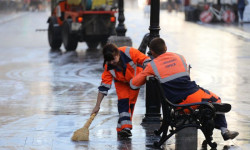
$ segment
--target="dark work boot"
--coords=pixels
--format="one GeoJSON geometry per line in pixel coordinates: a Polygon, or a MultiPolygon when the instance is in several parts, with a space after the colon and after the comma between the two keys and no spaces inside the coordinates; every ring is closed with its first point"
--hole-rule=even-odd
{"type": "Polygon", "coordinates": [[[230,104],[222,103],[212,103],[216,110],[216,112],[218,112],[225,113],[230,111],[231,109],[231,105],[230,104]]]}
{"type": "Polygon", "coordinates": [[[131,129],[122,129],[119,133],[118,131],[118,136],[124,138],[132,136],[132,134],[130,130],[131,129]]]}
{"type": "Polygon", "coordinates": [[[222,136],[225,141],[230,140],[228,139],[233,139],[240,134],[236,131],[230,131],[228,130],[224,133],[222,133],[222,136]]]}

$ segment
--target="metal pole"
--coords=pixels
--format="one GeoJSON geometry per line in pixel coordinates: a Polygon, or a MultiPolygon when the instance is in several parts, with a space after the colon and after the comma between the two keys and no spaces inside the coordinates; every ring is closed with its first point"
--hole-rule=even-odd
{"type": "Polygon", "coordinates": [[[160,28],[159,24],[160,10],[160,0],[151,0],[151,5],[150,20],[150,28],[149,26],[151,40],[150,41],[154,38],[157,37],[159,37],[159,32],[160,28]]]}
{"type": "Polygon", "coordinates": [[[150,33],[147,33],[144,37],[138,49],[145,54],[146,53],[146,49],[150,42],[153,38],[161,36],[159,34],[160,28],[159,24],[160,10],[160,0],[151,0],[151,4],[150,19],[150,25],[149,27],[150,33]]]}
{"type": "Polygon", "coordinates": [[[118,47],[126,45],[127,46],[132,46],[132,41],[130,37],[126,37],[125,34],[127,30],[124,24],[125,19],[124,12],[124,2],[123,0],[119,0],[118,3],[119,14],[118,15],[118,20],[119,22],[117,28],[116,26],[116,31],[117,35],[115,36],[110,36],[108,39],[107,43],[112,43],[117,45],[118,47]]]}
{"type": "MultiPolygon", "coordinates": [[[[160,99],[157,99],[157,95],[155,95],[154,90],[154,85],[150,84],[150,78],[146,83],[146,113],[144,119],[143,117],[142,123],[159,123],[161,119],[160,106],[161,106],[160,101],[160,99]]],[[[160,8],[160,0],[151,0],[150,22],[150,26],[149,27],[150,33],[145,35],[139,49],[141,52],[146,53],[146,49],[152,39],[156,37],[159,37],[160,25],[159,27],[160,8]]]]}
{"type": "Polygon", "coordinates": [[[125,36],[125,34],[127,30],[124,24],[125,19],[124,12],[124,2],[123,0],[119,0],[118,5],[119,12],[118,17],[119,24],[118,25],[116,29],[117,35],[118,36],[125,36]]]}
{"type": "Polygon", "coordinates": [[[51,14],[52,16],[55,4],[55,0],[51,0],[51,14]]]}

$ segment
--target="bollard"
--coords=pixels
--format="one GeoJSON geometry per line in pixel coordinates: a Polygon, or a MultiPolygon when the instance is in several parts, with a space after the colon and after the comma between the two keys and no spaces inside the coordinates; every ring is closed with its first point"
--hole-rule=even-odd
{"type": "Polygon", "coordinates": [[[160,113],[161,104],[160,102],[161,98],[157,91],[153,90],[155,89],[155,84],[152,83],[152,81],[154,78],[150,76],[147,76],[146,83],[146,113],[144,118],[143,119],[142,124],[147,123],[159,123],[161,120],[161,111],[160,113]]]}
{"type": "Polygon", "coordinates": [[[131,47],[132,46],[132,42],[131,38],[123,36],[111,36],[108,38],[108,42],[106,43],[112,43],[119,47],[126,46],[130,46],[131,47]]]}
{"type": "Polygon", "coordinates": [[[125,34],[127,30],[125,25],[124,23],[125,19],[124,12],[124,2],[123,0],[119,0],[118,3],[119,14],[118,15],[118,21],[119,21],[118,25],[116,29],[117,36],[110,36],[108,39],[107,43],[110,43],[117,44],[115,45],[119,47],[124,46],[132,46],[132,41],[130,37],[126,37],[125,34]]]}
{"type": "Polygon", "coordinates": [[[177,133],[175,137],[176,137],[176,142],[175,149],[178,150],[197,150],[197,128],[195,127],[189,127],[185,128],[181,130],[177,133]]]}
{"type": "MultiPolygon", "coordinates": [[[[154,94],[154,90],[153,85],[149,85],[150,83],[151,82],[147,82],[146,85],[146,98],[145,102],[146,108],[146,112],[145,116],[142,121],[143,125],[145,123],[160,123],[161,118],[160,109],[161,104],[160,103],[160,99],[157,100],[157,95],[154,94]]],[[[152,39],[156,37],[159,37],[159,32],[160,28],[159,24],[160,4],[160,0],[155,0],[151,1],[150,22],[150,26],[149,27],[150,33],[145,35],[141,43],[139,48],[138,48],[141,52],[145,54],[146,53],[146,49],[152,39]]]]}

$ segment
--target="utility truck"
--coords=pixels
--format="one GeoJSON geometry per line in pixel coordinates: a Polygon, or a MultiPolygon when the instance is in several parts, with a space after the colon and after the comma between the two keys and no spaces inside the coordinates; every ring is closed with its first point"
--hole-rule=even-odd
{"type": "Polygon", "coordinates": [[[56,49],[60,49],[62,42],[67,52],[68,51],[75,51],[79,42],[86,42],[86,43],[90,49],[94,49],[101,43],[102,45],[106,44],[108,37],[116,34],[115,29],[116,19],[115,14],[117,13],[118,3],[116,0],[51,0],[51,14],[47,21],[48,25],[48,38],[49,44],[52,50],[56,49]]]}

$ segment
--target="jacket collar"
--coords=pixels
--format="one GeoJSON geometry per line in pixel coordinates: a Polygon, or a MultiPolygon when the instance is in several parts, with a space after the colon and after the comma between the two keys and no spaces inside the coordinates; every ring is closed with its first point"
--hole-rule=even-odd
{"type": "MultiPolygon", "coordinates": [[[[120,59],[122,62],[122,66],[125,71],[126,69],[126,64],[131,61],[133,60],[129,58],[124,52],[120,51],[120,59]]],[[[107,65],[107,70],[117,69],[115,70],[120,71],[122,71],[115,66],[110,64],[107,65]]]]}

